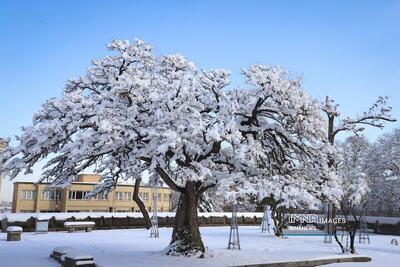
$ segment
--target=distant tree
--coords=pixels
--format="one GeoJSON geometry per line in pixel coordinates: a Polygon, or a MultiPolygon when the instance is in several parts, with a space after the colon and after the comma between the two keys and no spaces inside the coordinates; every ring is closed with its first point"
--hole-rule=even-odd
{"type": "Polygon", "coordinates": [[[386,134],[379,138],[371,148],[368,158],[368,176],[370,179],[370,185],[371,191],[370,196],[369,209],[372,210],[381,215],[398,216],[400,209],[400,168],[399,170],[400,162],[400,129],[396,129],[391,132],[386,134]]]}
{"type": "MultiPolygon", "coordinates": [[[[379,128],[384,128],[384,122],[395,122],[396,120],[390,114],[392,108],[387,103],[388,97],[379,97],[377,101],[365,112],[361,115],[352,118],[348,117],[344,119],[340,120],[339,104],[335,104],[335,102],[327,96],[325,101],[322,105],[322,110],[327,117],[327,138],[329,143],[335,148],[335,139],[338,134],[344,132],[349,132],[355,134],[359,134],[365,130],[365,126],[369,126],[379,128]]],[[[335,161],[335,153],[332,153],[329,160],[328,166],[332,169],[337,169],[338,162],[335,161]]],[[[334,236],[343,253],[345,250],[342,244],[339,240],[336,233],[336,227],[334,227],[334,236]]],[[[336,210],[334,208],[334,215],[336,214],[336,210]]]]}

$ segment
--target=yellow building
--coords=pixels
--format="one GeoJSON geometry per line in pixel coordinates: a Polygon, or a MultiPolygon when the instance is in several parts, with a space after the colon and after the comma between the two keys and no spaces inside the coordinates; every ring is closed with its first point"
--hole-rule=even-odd
{"type": "MultiPolygon", "coordinates": [[[[98,194],[95,198],[87,199],[86,196],[99,182],[100,176],[95,174],[80,174],[72,185],[64,189],[52,190],[46,189],[47,183],[35,184],[32,182],[14,182],[14,188],[12,206],[12,212],[16,213],[19,212],[139,212],[139,208],[132,199],[134,189],[133,185],[120,184],[111,192],[107,194],[98,194]]],[[[149,196],[157,197],[157,211],[170,211],[171,189],[164,187],[158,188],[156,192],[150,187],[146,186],[141,186],[139,190],[139,195],[143,201],[148,211],[151,211],[153,198],[149,196]]]]}

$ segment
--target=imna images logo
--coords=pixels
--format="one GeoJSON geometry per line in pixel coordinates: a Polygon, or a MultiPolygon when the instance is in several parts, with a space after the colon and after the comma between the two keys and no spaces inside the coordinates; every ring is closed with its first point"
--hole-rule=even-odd
{"type": "MultiPolygon", "coordinates": [[[[288,222],[289,226],[283,230],[283,236],[323,236],[328,234],[326,230],[321,230],[317,227],[320,225],[325,225],[323,226],[341,224],[346,223],[346,219],[341,217],[327,218],[325,216],[321,216],[313,214],[290,214],[288,218],[288,222]]],[[[325,229],[329,229],[329,227],[324,227],[325,229]]]]}

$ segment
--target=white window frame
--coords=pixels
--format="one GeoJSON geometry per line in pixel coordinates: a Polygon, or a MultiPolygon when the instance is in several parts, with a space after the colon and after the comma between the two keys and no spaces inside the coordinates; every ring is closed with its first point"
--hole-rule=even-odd
{"type": "Polygon", "coordinates": [[[115,200],[119,201],[123,200],[123,192],[117,191],[114,196],[115,200]]]}
{"type": "Polygon", "coordinates": [[[131,199],[131,192],[123,192],[123,199],[126,201],[130,201],[131,199]]]}
{"type": "Polygon", "coordinates": [[[46,200],[60,200],[61,198],[61,192],[53,190],[47,190],[43,191],[43,199],[46,200]]]}
{"type": "Polygon", "coordinates": [[[108,194],[105,192],[101,192],[103,193],[99,193],[95,195],[94,199],[97,200],[107,200],[108,198],[108,194]]]}
{"type": "Polygon", "coordinates": [[[90,193],[90,191],[74,190],[70,191],[69,191],[68,195],[68,199],[71,200],[89,200],[85,198],[87,197],[86,196],[90,193]],[[82,192],[82,198],[77,198],[77,192],[82,192]]]}
{"type": "Polygon", "coordinates": [[[35,199],[36,194],[36,190],[22,190],[21,193],[21,199],[24,200],[31,200],[35,199]]]}

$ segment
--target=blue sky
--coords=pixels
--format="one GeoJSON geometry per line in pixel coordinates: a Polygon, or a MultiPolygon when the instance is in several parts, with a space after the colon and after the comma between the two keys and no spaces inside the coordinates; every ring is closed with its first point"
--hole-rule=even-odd
{"type": "MultiPolygon", "coordinates": [[[[396,117],[400,118],[400,29],[400,1],[215,1],[13,1],[1,0],[0,8],[0,137],[7,137],[18,134],[21,126],[30,124],[33,112],[48,98],[60,96],[66,79],[83,74],[93,58],[100,58],[108,53],[104,45],[114,38],[129,39],[139,38],[153,45],[157,54],[175,53],[179,52],[203,68],[225,68],[232,71],[234,84],[240,83],[240,68],[255,63],[280,65],[290,71],[304,76],[304,87],[313,97],[322,99],[328,94],[340,103],[343,116],[356,115],[372,104],[379,95],[388,95],[396,117]]],[[[400,125],[397,121],[385,130],[368,130],[365,134],[373,140],[380,134],[400,125]]]]}

